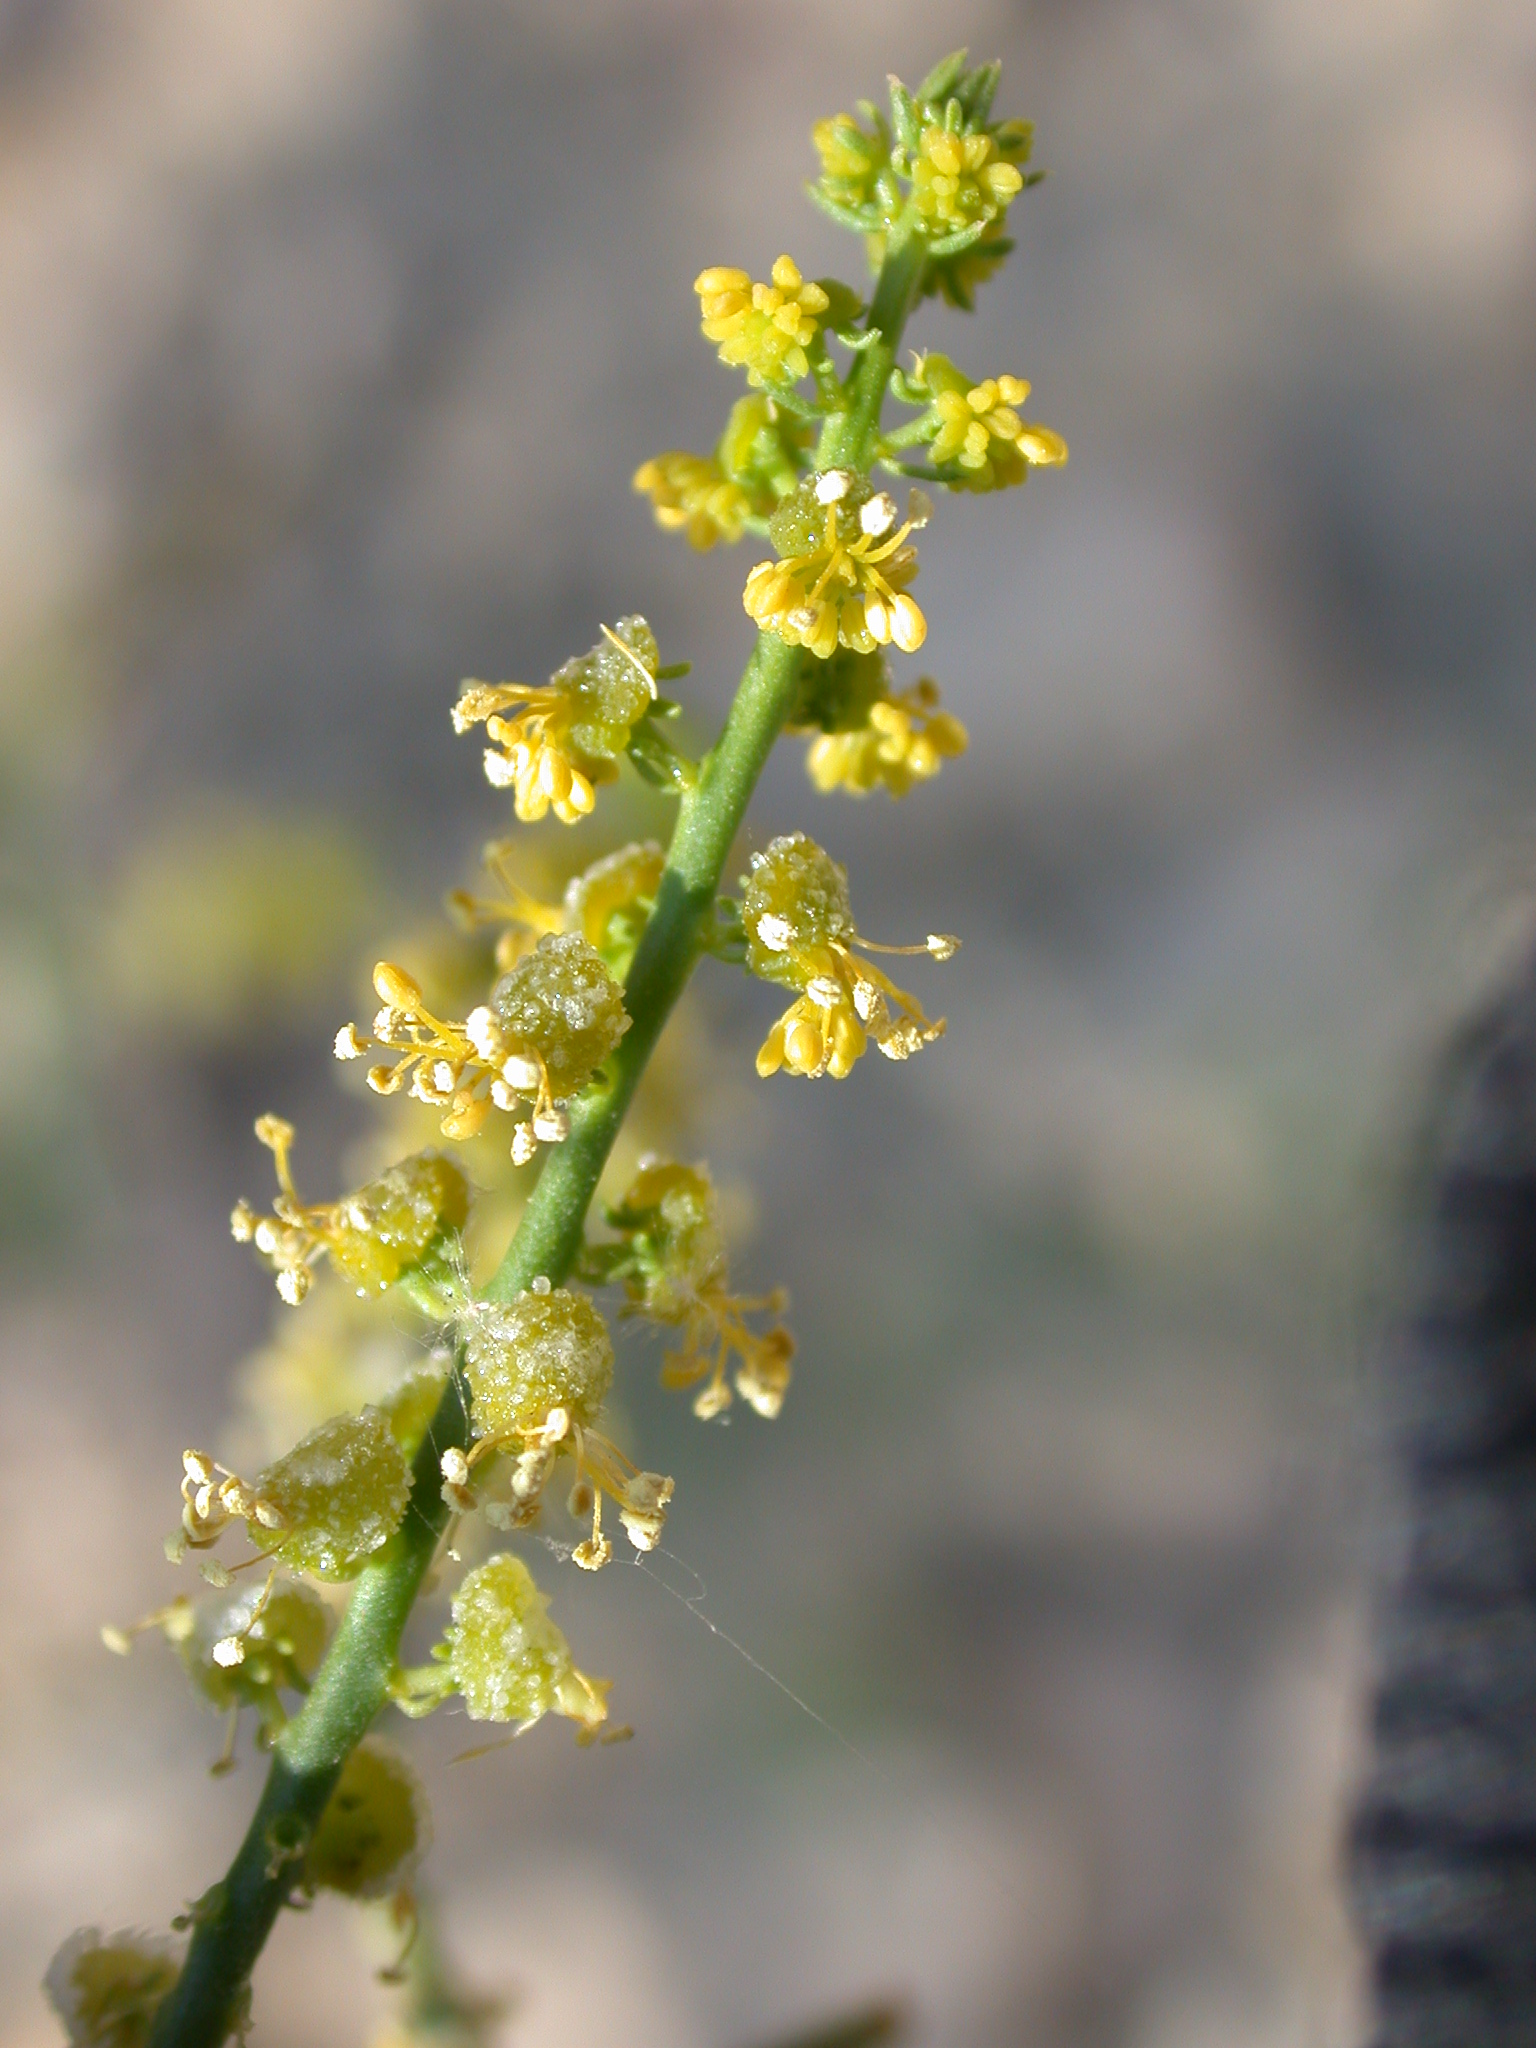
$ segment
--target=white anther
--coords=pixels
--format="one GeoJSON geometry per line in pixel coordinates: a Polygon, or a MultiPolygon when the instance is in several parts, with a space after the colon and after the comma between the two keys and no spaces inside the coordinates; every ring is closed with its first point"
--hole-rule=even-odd
{"type": "Polygon", "coordinates": [[[819,976],[808,981],[805,994],[814,1002],[824,1008],[835,1008],[841,997],[842,991],[840,983],[831,977],[819,976]]]}
{"type": "Polygon", "coordinates": [[[552,1283],[547,1275],[538,1275],[531,1281],[529,1291],[533,1294],[539,1296],[548,1296],[552,1290],[552,1283]]]}
{"type": "Polygon", "coordinates": [[[277,1226],[269,1218],[262,1218],[255,1225],[253,1236],[256,1247],[262,1253],[270,1256],[276,1251],[279,1240],[279,1232],[277,1226]]]}
{"type": "Polygon", "coordinates": [[[520,1166],[529,1162],[536,1154],[538,1142],[531,1124],[523,1121],[515,1127],[511,1149],[511,1157],[514,1164],[520,1166]]]}
{"type": "Polygon", "coordinates": [[[245,1660],[245,1647],[243,1642],[238,1636],[230,1636],[220,1640],[213,1645],[211,1655],[214,1663],[223,1668],[232,1668],[240,1665],[245,1660]]]}
{"type": "Polygon", "coordinates": [[[306,1268],[283,1268],[276,1276],[276,1287],[281,1299],[289,1306],[296,1307],[301,1303],[308,1290],[310,1279],[306,1268]]]}
{"type": "Polygon", "coordinates": [[[468,1485],[469,1475],[468,1459],[461,1448],[451,1447],[443,1452],[440,1462],[441,1476],[453,1485],[461,1487],[468,1485]]]}
{"type": "Polygon", "coordinates": [[[863,981],[856,981],[853,988],[853,1002],[855,1010],[861,1021],[867,1022],[871,1014],[878,992],[873,985],[863,981]]]}
{"type": "Polygon", "coordinates": [[[563,1440],[569,1432],[570,1422],[568,1411],[563,1406],[556,1406],[550,1410],[545,1420],[542,1433],[547,1444],[554,1444],[563,1440]]]}
{"type": "Polygon", "coordinates": [[[390,1007],[385,1007],[376,1013],[372,1027],[374,1037],[390,1044],[398,1013],[390,1007]]]}
{"type": "Polygon", "coordinates": [[[816,606],[801,606],[790,611],[787,616],[787,621],[797,632],[811,632],[817,624],[818,612],[816,606]]]}
{"type": "Polygon", "coordinates": [[[871,538],[877,538],[889,532],[897,519],[897,507],[888,493],[881,492],[871,498],[860,508],[859,521],[862,532],[871,538]]]}
{"type": "Polygon", "coordinates": [[[183,1454],[185,1477],[201,1486],[210,1485],[216,1474],[216,1465],[209,1456],[196,1449],[186,1449],[183,1454]]]}
{"type": "Polygon", "coordinates": [[[956,936],[945,934],[929,934],[925,942],[927,951],[935,959],[941,962],[949,960],[959,948],[961,942],[956,936]]]}
{"type": "Polygon", "coordinates": [[[248,1204],[242,1200],[231,1213],[230,1222],[231,1233],[236,1242],[250,1243],[254,1235],[256,1219],[248,1204]]]}
{"type": "Polygon", "coordinates": [[[792,935],[792,927],[789,921],[783,917],[772,913],[765,913],[757,922],[756,935],[770,951],[781,952],[787,949],[792,935]]]}
{"type": "Polygon", "coordinates": [[[514,765],[508,758],[492,749],[486,749],[483,758],[486,779],[495,788],[505,788],[510,787],[515,778],[514,765]]]}
{"type": "Polygon", "coordinates": [[[433,1067],[433,1085],[444,1094],[451,1094],[457,1086],[458,1075],[455,1066],[446,1060],[438,1060],[433,1067]]]}
{"type": "Polygon", "coordinates": [[[366,1049],[366,1043],[359,1038],[354,1024],[348,1023],[337,1032],[334,1043],[334,1056],[339,1060],[353,1060],[364,1056],[366,1049]]]}
{"type": "Polygon", "coordinates": [[[363,1203],[354,1197],[344,1205],[344,1219],[349,1227],[359,1232],[369,1231],[373,1221],[371,1213],[363,1203]]]}
{"type": "Polygon", "coordinates": [[[536,1113],[532,1121],[532,1133],[538,1141],[553,1143],[561,1142],[569,1135],[570,1121],[568,1114],[561,1108],[557,1106],[536,1113]]]}
{"type": "Polygon", "coordinates": [[[496,1108],[509,1112],[517,1108],[520,1098],[516,1091],[510,1087],[504,1079],[497,1077],[491,1084],[491,1100],[496,1108]]]}
{"type": "Polygon", "coordinates": [[[465,1033],[477,1053],[486,1061],[494,1060],[499,1044],[500,1033],[496,1018],[488,1006],[482,1005],[471,1011],[465,1022],[465,1033]]]}
{"type": "Polygon", "coordinates": [[[264,1528],[274,1531],[282,1530],[286,1525],[285,1517],[271,1502],[259,1498],[254,1505],[254,1519],[264,1528]]]}
{"type": "Polygon", "coordinates": [[[540,1086],[542,1071],[537,1059],[525,1053],[513,1053],[502,1063],[501,1074],[511,1088],[523,1094],[533,1093],[540,1086]]]}
{"type": "Polygon", "coordinates": [[[817,502],[824,506],[838,503],[846,496],[854,481],[852,472],[840,469],[832,469],[818,476],[814,485],[814,494],[817,502]]]}

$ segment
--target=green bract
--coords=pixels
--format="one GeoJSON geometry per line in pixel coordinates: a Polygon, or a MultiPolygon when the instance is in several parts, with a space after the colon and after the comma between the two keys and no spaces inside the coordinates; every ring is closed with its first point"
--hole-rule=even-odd
{"type": "Polygon", "coordinates": [[[467,1328],[464,1356],[476,1429],[484,1436],[499,1437],[539,1430],[554,1407],[563,1408],[578,1427],[593,1425],[612,1381],[614,1357],[607,1329],[600,1313],[587,1296],[558,1288],[545,1293],[525,1292],[508,1304],[481,1304],[467,1328]]]}
{"type": "Polygon", "coordinates": [[[420,1784],[402,1752],[384,1738],[370,1734],[350,1754],[305,1852],[302,1882],[308,1891],[324,1887],[354,1898],[379,1898],[400,1887],[426,1846],[425,1804],[420,1784]]]}
{"type": "Polygon", "coordinates": [[[741,901],[741,914],[750,971],[762,978],[798,987],[804,971],[792,967],[786,956],[790,951],[823,945],[851,934],[854,930],[845,869],[804,833],[776,837],[764,851],[754,856],[741,901]]]}
{"type": "Polygon", "coordinates": [[[619,987],[598,953],[581,935],[570,933],[542,936],[535,949],[496,984],[490,1004],[507,1042],[535,1050],[547,1070],[551,1097],[560,1102],[579,1091],[618,1044],[629,1024],[619,987]]]}
{"type": "Polygon", "coordinates": [[[354,1577],[368,1557],[384,1545],[401,1521],[409,1495],[409,1473],[404,1453],[383,1414],[367,1406],[357,1415],[339,1416],[321,1425],[260,1475],[255,1490],[281,1517],[282,1527],[269,1530],[253,1520],[248,1525],[253,1541],[294,1569],[334,1582],[354,1577]]]}

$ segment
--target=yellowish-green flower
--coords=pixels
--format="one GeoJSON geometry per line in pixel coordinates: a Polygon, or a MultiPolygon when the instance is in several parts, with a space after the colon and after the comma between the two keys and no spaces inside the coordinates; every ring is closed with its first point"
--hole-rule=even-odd
{"type": "Polygon", "coordinates": [[[795,384],[809,373],[808,350],[817,337],[820,318],[830,307],[829,294],[818,284],[804,280],[793,259],[784,253],[773,265],[770,283],[754,282],[744,270],[716,266],[700,273],[693,287],[700,297],[703,335],[717,344],[720,360],[744,369],[752,386],[795,384]]]}
{"type": "Polygon", "coordinates": [[[324,1887],[352,1898],[377,1899],[405,1889],[428,1843],[429,1828],[425,1793],[411,1765],[396,1746],[378,1734],[368,1734],[350,1754],[306,1847],[299,1881],[308,1894],[324,1887]]]}
{"type": "Polygon", "coordinates": [[[956,468],[955,485],[979,492],[1022,483],[1031,467],[1061,466],[1069,459],[1066,443],[1053,429],[1023,420],[1016,408],[1024,403],[1032,388],[1027,381],[1004,375],[974,383],[948,359],[935,352],[919,359],[913,385],[932,393],[932,412],[938,427],[929,453],[936,468],[956,468]]]}
{"type": "Polygon", "coordinates": [[[383,1005],[374,1020],[371,1040],[349,1023],[336,1035],[337,1058],[362,1059],[375,1043],[401,1055],[393,1064],[381,1063],[368,1070],[368,1084],[377,1094],[393,1094],[409,1080],[411,1096],[443,1111],[440,1129],[449,1138],[462,1141],[478,1135],[492,1109],[515,1112],[531,1100],[531,1119],[517,1125],[511,1154],[518,1164],[531,1158],[538,1142],[560,1142],[568,1134],[569,1120],[561,1105],[584,1087],[630,1026],[619,987],[600,956],[577,933],[546,935],[494,987],[489,1004],[476,1007],[463,1022],[439,1018],[426,1009],[419,985],[399,968],[384,961],[375,968],[374,985],[383,1005]]]}
{"type": "Polygon", "coordinates": [[[760,628],[825,660],[840,644],[863,653],[893,642],[905,652],[914,652],[926,638],[926,619],[905,588],[919,568],[915,549],[906,545],[908,535],[927,520],[927,502],[917,493],[907,521],[899,525],[895,501],[849,470],[830,470],[811,477],[776,513],[769,529],[782,558],[755,566],[742,594],[744,607],[760,628]]]}
{"type": "Polygon", "coordinates": [[[566,663],[545,686],[467,681],[452,714],[455,730],[462,734],[483,721],[494,744],[483,757],[487,779],[495,786],[514,789],[516,815],[524,822],[537,822],[552,808],[561,821],[571,825],[593,810],[595,786],[617,779],[618,760],[657,692],[658,649],[647,622],[638,615],[621,619],[616,629],[603,628],[604,639],[589,652],[566,663]]]}
{"type": "Polygon", "coordinates": [[[1002,217],[1024,183],[1023,174],[1001,155],[996,139],[989,133],[958,134],[943,126],[934,125],[924,128],[910,166],[912,201],[925,232],[934,240],[1002,217]]]}
{"type": "Polygon", "coordinates": [[[423,1263],[448,1234],[462,1229],[468,1211],[468,1187],[458,1167],[438,1153],[422,1153],[406,1158],[380,1177],[332,1204],[304,1204],[297,1195],[288,1161],[295,1130],[282,1118],[266,1114],[255,1122],[256,1137],[273,1152],[279,1190],[271,1215],[259,1215],[242,1199],[230,1218],[235,1240],[251,1244],[272,1265],[280,1298],[294,1307],[308,1294],[314,1262],[327,1253],[335,1270],[361,1295],[380,1293],[423,1263]]]}
{"type": "Polygon", "coordinates": [[[443,1641],[433,1649],[433,1664],[397,1672],[391,1691],[397,1705],[413,1718],[428,1713],[457,1691],[462,1697],[470,1720],[516,1723],[519,1734],[553,1711],[578,1723],[578,1740],[592,1741],[606,1718],[608,1682],[589,1678],[575,1667],[567,1641],[548,1613],[549,1603],[520,1559],[504,1552],[465,1575],[452,1602],[452,1620],[443,1641]]]}
{"type": "Polygon", "coordinates": [[[918,1003],[852,950],[927,954],[942,961],[951,957],[959,942],[948,935],[931,935],[922,947],[875,947],[857,932],[849,904],[846,871],[803,833],[780,836],[754,858],[741,903],[749,970],[759,977],[803,992],[771,1030],[757,1056],[757,1072],[765,1077],[784,1069],[807,1078],[845,1078],[872,1039],[886,1057],[902,1061],[942,1035],[945,1020],[928,1020],[918,1003]]]}
{"type": "Polygon", "coordinates": [[[166,1943],[125,1931],[104,1939],[98,1929],[84,1929],[69,1938],[55,1955],[43,1983],[49,1998],[64,2025],[71,2048],[140,2048],[147,2041],[157,2009],[178,1978],[179,1966],[166,1943]]]}
{"type": "Polygon", "coordinates": [[[819,120],[812,129],[812,142],[822,161],[822,172],[817,194],[833,209],[855,211],[871,204],[876,199],[876,183],[890,156],[890,138],[884,122],[873,107],[866,107],[874,132],[864,130],[853,117],[845,113],[819,120]]]}
{"type": "Polygon", "coordinates": [[[606,1211],[607,1222],[621,1234],[618,1244],[589,1246],[585,1262],[594,1279],[622,1282],[634,1308],[654,1322],[681,1331],[681,1347],[665,1356],[662,1384],[682,1388],[706,1381],[694,1399],[694,1412],[703,1419],[714,1418],[731,1404],[730,1363],[738,1358],[734,1388],[758,1414],[772,1420],[780,1411],[791,1376],[795,1340],[781,1323],[762,1333],[752,1329],[747,1318],[758,1313],[781,1314],[786,1302],[780,1293],[750,1299],[730,1292],[727,1256],[715,1191],[706,1169],[652,1158],[643,1162],[620,1202],[606,1211]]]}
{"type": "Polygon", "coordinates": [[[656,521],[665,531],[683,530],[691,546],[706,552],[722,540],[732,544],[741,538],[745,517],[750,509],[747,492],[724,473],[716,456],[702,457],[683,451],[668,451],[643,464],[632,479],[635,489],[651,497],[656,521]]]}
{"type": "Polygon", "coordinates": [[[481,858],[497,893],[482,896],[455,890],[448,899],[450,910],[467,930],[488,924],[504,924],[494,949],[497,966],[508,971],[535,949],[540,936],[568,932],[579,934],[603,959],[613,977],[623,979],[655,901],[665,863],[664,850],[654,841],[634,842],[600,858],[570,880],[559,905],[544,904],[523,887],[512,869],[519,848],[513,839],[487,843],[481,858]]]}
{"type": "Polygon", "coordinates": [[[960,721],[939,708],[939,693],[933,680],[925,677],[908,690],[880,697],[869,708],[867,723],[857,731],[820,733],[812,745],[806,762],[811,779],[823,794],[839,788],[860,797],[882,786],[895,798],[906,794],[914,784],[936,775],[945,759],[957,758],[966,751],[969,736],[960,721]]]}

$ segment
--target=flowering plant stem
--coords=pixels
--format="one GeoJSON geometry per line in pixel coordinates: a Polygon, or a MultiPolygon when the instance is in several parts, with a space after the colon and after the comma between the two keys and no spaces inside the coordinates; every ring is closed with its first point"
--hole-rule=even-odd
{"type": "MultiPolygon", "coordinates": [[[[469,1443],[469,1418],[462,1378],[456,1369],[414,1460],[410,1506],[392,1540],[363,1571],[303,1708],[279,1736],[261,1800],[228,1874],[193,1908],[194,1932],[179,1980],[157,2012],[150,2048],[219,2048],[238,2021],[251,1972],[292,1884],[296,1866],[348,1756],[385,1704],[404,1629],[446,1523],[440,1464],[442,1451],[469,1443]]],[[[625,984],[625,1004],[632,1023],[611,1064],[611,1075],[572,1105],[569,1137],[549,1154],[514,1237],[486,1291],[492,1300],[510,1301],[542,1275],[558,1287],[571,1270],[603,1167],[657,1040],[696,963],[729,853],[766,760],[793,706],[801,650],[766,632],[759,636],[718,742],[682,800],[656,904],[625,984]]],[[[868,469],[876,453],[882,401],[922,272],[925,248],[920,238],[897,233],[890,239],[867,320],[869,339],[847,388],[849,404],[824,422],[817,466],[868,469]]]]}

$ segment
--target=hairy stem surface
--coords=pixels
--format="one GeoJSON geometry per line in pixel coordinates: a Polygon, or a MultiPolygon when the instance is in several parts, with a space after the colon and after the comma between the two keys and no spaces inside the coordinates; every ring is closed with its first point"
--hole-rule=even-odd
{"type": "MultiPolygon", "coordinates": [[[[470,1440],[466,1393],[456,1369],[414,1463],[412,1493],[403,1524],[376,1560],[364,1569],[304,1707],[280,1736],[259,1805],[229,1873],[199,1902],[185,1968],[157,2015],[149,2048],[219,2048],[237,2022],[254,1964],[295,1881],[304,1849],[349,1754],[384,1706],[403,1631],[448,1517],[441,1495],[440,1453],[470,1440]]],[[[509,1301],[542,1276],[560,1285],[576,1257],[601,1172],[656,1042],[697,961],[727,859],[760,774],[793,704],[800,653],[769,633],[756,643],[718,742],[702,765],[696,786],[683,796],[656,904],[626,980],[625,1007],[632,1021],[604,1080],[572,1104],[570,1135],[549,1153],[512,1241],[486,1291],[490,1299],[509,1301]]],[[[825,422],[817,452],[817,466],[867,469],[876,451],[881,406],[905,321],[917,292],[925,252],[920,239],[892,234],[866,324],[880,336],[866,347],[848,384],[849,406],[825,422]]]]}

